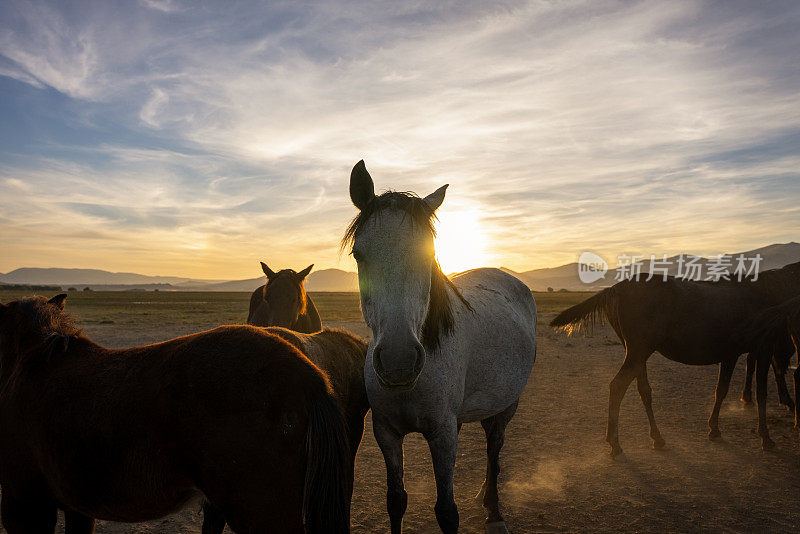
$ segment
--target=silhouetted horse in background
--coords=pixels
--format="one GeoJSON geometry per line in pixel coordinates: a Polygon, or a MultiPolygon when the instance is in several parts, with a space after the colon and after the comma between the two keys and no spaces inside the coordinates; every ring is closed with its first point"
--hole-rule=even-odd
{"type": "MultiPolygon", "coordinates": [[[[773,352],[781,350],[787,335],[800,355],[800,295],[778,305],[762,311],[753,318],[744,330],[743,338],[755,340],[762,351],[773,352]]],[[[793,374],[794,383],[795,401],[800,403],[800,365],[798,365],[793,374]]],[[[795,427],[800,429],[800,410],[795,410],[795,427]]]]}
{"type": "MultiPolygon", "coordinates": [[[[342,410],[347,428],[350,451],[349,473],[347,480],[352,495],[355,461],[358,448],[363,436],[365,416],[369,409],[369,404],[364,383],[364,366],[367,349],[367,343],[359,337],[345,330],[326,328],[312,334],[303,334],[279,327],[265,328],[269,333],[281,337],[299,350],[328,375],[334,394],[342,410]]],[[[204,511],[203,534],[222,534],[226,521],[222,512],[209,503],[204,503],[204,511]]]]}
{"type": "Polygon", "coordinates": [[[275,273],[262,261],[260,266],[267,277],[267,283],[253,291],[251,297],[247,323],[254,326],[278,326],[305,333],[312,333],[321,330],[321,321],[316,307],[311,298],[305,291],[303,283],[313,267],[313,264],[298,273],[290,269],[285,269],[275,273]]]}
{"type": "Polygon", "coordinates": [[[753,352],[756,362],[756,371],[758,414],[758,430],[764,450],[774,447],[766,426],[766,410],[767,376],[772,354],[759,350],[751,340],[739,336],[742,326],[758,312],[800,294],[800,262],[778,269],[762,272],[756,281],[749,277],[739,281],[700,282],[673,278],[623,281],[562,312],[551,322],[551,326],[570,330],[606,319],[626,348],[625,360],[610,386],[607,438],[614,457],[622,452],[618,438],[618,419],[620,404],[631,381],[636,377],[639,392],[650,423],[650,434],[655,448],[664,447],[664,441],[656,425],[652,407],[652,392],[647,378],[646,361],[655,350],[673,361],[693,365],[720,364],[714,409],[709,420],[710,438],[719,437],[718,420],[719,410],[728,390],[730,379],[738,357],[744,353],[753,352]]]}
{"type": "Polygon", "coordinates": [[[349,532],[349,507],[346,429],[326,376],[293,346],[265,330],[247,326],[226,326],[156,344],[121,350],[106,349],[87,339],[62,312],[66,294],[49,299],[32,297],[0,305],[0,474],[2,521],[9,534],[54,532],[57,507],[65,509],[69,534],[91,533],[95,517],[113,521],[135,522],[160,518],[203,496],[221,510],[236,532],[349,532]]]}

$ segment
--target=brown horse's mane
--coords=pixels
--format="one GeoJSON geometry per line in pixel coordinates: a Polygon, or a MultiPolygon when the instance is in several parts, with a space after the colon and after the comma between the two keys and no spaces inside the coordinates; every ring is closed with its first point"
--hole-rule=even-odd
{"type": "Polygon", "coordinates": [[[26,297],[16,301],[16,305],[30,321],[20,320],[19,315],[15,314],[17,318],[8,330],[20,336],[33,335],[35,342],[23,344],[18,336],[13,347],[0,347],[0,396],[14,390],[16,383],[21,377],[25,368],[48,360],[58,350],[64,351],[68,348],[70,340],[82,336],[82,331],[74,325],[70,316],[54,305],[49,305],[44,297],[26,297]]]}
{"type": "MultiPolygon", "coordinates": [[[[436,219],[435,213],[423,199],[411,192],[386,191],[380,195],[373,197],[351,222],[346,231],[341,243],[341,249],[351,248],[356,237],[370,218],[386,209],[399,209],[409,216],[414,225],[421,228],[432,236],[436,235],[434,223],[436,219]]],[[[447,293],[448,287],[470,311],[474,310],[453,283],[442,271],[438,263],[434,257],[431,273],[431,285],[428,311],[423,325],[421,341],[426,350],[431,351],[438,347],[441,336],[452,332],[454,324],[451,302],[447,293]]]]}
{"type": "Polygon", "coordinates": [[[272,279],[267,278],[267,283],[263,286],[264,297],[265,299],[268,288],[278,280],[287,278],[291,280],[297,288],[299,301],[300,301],[301,305],[298,315],[301,316],[306,313],[307,305],[307,294],[303,285],[303,280],[299,278],[297,272],[291,269],[283,269],[276,274],[272,279]]]}

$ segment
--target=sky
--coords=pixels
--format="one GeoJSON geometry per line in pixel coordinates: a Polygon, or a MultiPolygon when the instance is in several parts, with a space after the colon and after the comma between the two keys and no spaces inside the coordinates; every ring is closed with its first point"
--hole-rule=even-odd
{"type": "Polygon", "coordinates": [[[699,1],[629,2],[598,0],[509,2],[198,2],[183,0],[16,2],[0,2],[0,273],[20,267],[73,267],[216,279],[258,277],[260,259],[274,268],[355,268],[350,256],[339,252],[339,240],[355,211],[348,194],[350,168],[363,157],[379,191],[391,188],[426,195],[445,183],[450,184],[440,215],[437,249],[445,271],[501,265],[520,271],[572,262],[586,249],[612,259],[621,254],[718,254],[795,240],[800,226],[800,2],[699,1]]]}

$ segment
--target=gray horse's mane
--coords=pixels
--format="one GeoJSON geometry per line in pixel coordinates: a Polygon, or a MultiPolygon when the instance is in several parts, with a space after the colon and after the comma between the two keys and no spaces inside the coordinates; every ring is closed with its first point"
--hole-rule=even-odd
{"type": "MultiPolygon", "coordinates": [[[[436,218],[435,213],[423,199],[411,192],[386,191],[369,202],[350,223],[341,242],[342,249],[352,248],[354,240],[371,217],[385,209],[390,208],[402,210],[410,217],[414,225],[435,236],[434,222],[436,218]]],[[[454,324],[451,302],[447,293],[448,287],[469,310],[474,310],[453,283],[442,271],[437,261],[434,259],[431,271],[431,285],[427,315],[423,325],[421,342],[428,352],[438,347],[441,336],[452,332],[454,324]]]]}

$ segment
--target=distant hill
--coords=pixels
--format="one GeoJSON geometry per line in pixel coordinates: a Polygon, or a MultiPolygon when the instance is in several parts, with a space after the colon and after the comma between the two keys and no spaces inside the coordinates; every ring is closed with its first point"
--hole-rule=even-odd
{"type": "Polygon", "coordinates": [[[0,275],[0,282],[11,284],[46,284],[69,285],[124,285],[147,284],[184,284],[196,282],[204,283],[219,282],[208,280],[194,280],[190,278],[166,276],[152,276],[133,273],[118,273],[95,269],[47,268],[20,268],[5,274],[0,275]]]}
{"type": "MultiPolygon", "coordinates": [[[[87,286],[95,290],[128,290],[139,289],[169,291],[250,291],[264,284],[265,277],[229,281],[217,280],[204,280],[179,277],[142,275],[134,273],[115,273],[96,269],[20,268],[5,274],[0,274],[0,284],[43,285],[83,288],[87,286]]],[[[501,269],[519,278],[534,291],[545,291],[548,287],[578,291],[595,290],[613,285],[618,270],[610,270],[604,278],[590,285],[583,284],[578,277],[578,263],[569,263],[561,266],[518,272],[502,267],[501,269]]],[[[357,273],[331,268],[311,272],[304,285],[308,291],[358,291],[357,273]]],[[[748,258],[760,254],[762,258],[760,271],[782,267],[787,264],[800,261],[800,243],[791,242],[782,244],[774,244],[742,253],[748,258]]],[[[672,256],[673,267],[668,271],[674,276],[677,267],[672,256]]],[[[705,265],[709,260],[700,257],[697,262],[705,265]]]]}

